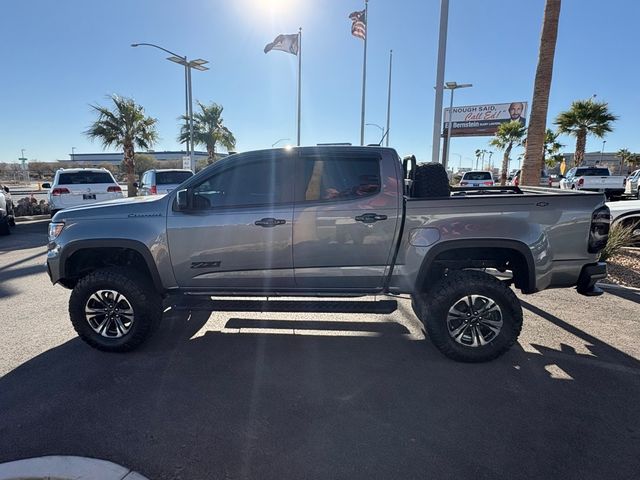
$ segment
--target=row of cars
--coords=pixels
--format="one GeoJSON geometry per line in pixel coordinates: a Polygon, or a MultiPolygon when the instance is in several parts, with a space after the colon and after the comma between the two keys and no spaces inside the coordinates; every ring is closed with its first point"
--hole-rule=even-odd
{"type": "MultiPolygon", "coordinates": [[[[59,211],[70,207],[89,204],[122,198],[124,194],[121,187],[115,179],[110,171],[103,168],[79,168],[75,169],[61,169],[57,171],[52,182],[42,184],[43,188],[49,189],[48,198],[52,217],[59,211]]],[[[135,184],[139,195],[147,196],[168,193],[194,174],[189,170],[173,169],[153,169],[143,173],[139,182],[135,184]]]]}
{"type": "MultiPolygon", "coordinates": [[[[624,197],[634,197],[640,200],[640,169],[633,172],[627,176],[612,175],[608,168],[596,166],[583,166],[570,169],[565,176],[560,175],[555,178],[543,170],[541,172],[539,186],[546,187],[558,187],[564,190],[572,190],[593,191],[605,194],[608,200],[616,201],[624,197]]],[[[482,187],[494,186],[495,182],[491,171],[470,171],[464,173],[458,186],[482,187]]],[[[513,186],[519,186],[521,170],[517,170],[513,175],[509,176],[507,184],[513,186]]]]}

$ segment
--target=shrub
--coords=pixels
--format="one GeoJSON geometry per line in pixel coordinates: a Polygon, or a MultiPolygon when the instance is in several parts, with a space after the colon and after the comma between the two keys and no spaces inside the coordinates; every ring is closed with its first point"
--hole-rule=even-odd
{"type": "Polygon", "coordinates": [[[632,242],[633,232],[636,227],[635,225],[624,225],[621,223],[615,223],[610,230],[608,240],[606,245],[600,254],[600,260],[605,261],[619,254],[624,247],[629,246],[632,242]]]}

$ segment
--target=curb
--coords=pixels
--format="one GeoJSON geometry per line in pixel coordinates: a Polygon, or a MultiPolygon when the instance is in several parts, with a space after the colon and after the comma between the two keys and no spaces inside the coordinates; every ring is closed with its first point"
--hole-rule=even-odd
{"type": "Polygon", "coordinates": [[[34,480],[52,480],[149,480],[138,473],[109,461],[77,456],[45,456],[9,462],[0,464],[0,480],[21,480],[25,479],[34,480]]]}
{"type": "Polygon", "coordinates": [[[630,287],[614,284],[612,284],[597,282],[597,286],[604,289],[620,290],[629,291],[635,293],[640,293],[640,288],[630,287]]]}
{"type": "Polygon", "coordinates": [[[52,217],[49,215],[33,215],[31,216],[25,216],[15,217],[16,224],[17,223],[26,222],[31,221],[49,219],[52,217]]]}

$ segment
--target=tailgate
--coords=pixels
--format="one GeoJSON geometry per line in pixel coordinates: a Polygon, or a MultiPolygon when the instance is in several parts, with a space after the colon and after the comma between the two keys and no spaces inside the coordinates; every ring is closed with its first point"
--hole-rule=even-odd
{"type": "Polygon", "coordinates": [[[60,203],[64,206],[72,206],[93,203],[120,198],[122,195],[116,192],[108,192],[107,188],[113,185],[107,184],[80,184],[76,185],[69,185],[65,186],[71,193],[60,195],[60,203]]]}

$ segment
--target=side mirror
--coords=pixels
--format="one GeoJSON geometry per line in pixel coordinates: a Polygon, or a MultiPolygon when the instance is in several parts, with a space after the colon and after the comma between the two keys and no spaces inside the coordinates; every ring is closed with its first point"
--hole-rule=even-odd
{"type": "Polygon", "coordinates": [[[190,193],[188,189],[182,189],[177,192],[176,201],[176,210],[180,211],[184,211],[189,209],[189,201],[190,193]]]}
{"type": "Polygon", "coordinates": [[[134,182],[133,185],[136,189],[139,188],[140,188],[140,186],[138,182],[134,182]]]}
{"type": "Polygon", "coordinates": [[[3,188],[6,193],[9,193],[10,191],[10,189],[8,187],[4,186],[3,188]]]}
{"type": "Polygon", "coordinates": [[[49,189],[51,188],[51,184],[47,182],[43,183],[42,184],[42,188],[49,189]]]}

